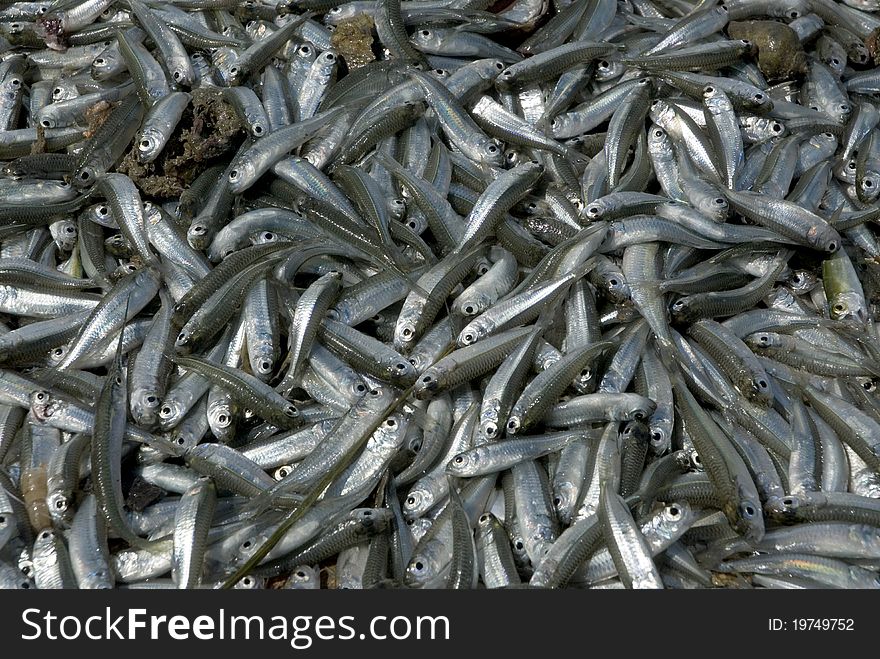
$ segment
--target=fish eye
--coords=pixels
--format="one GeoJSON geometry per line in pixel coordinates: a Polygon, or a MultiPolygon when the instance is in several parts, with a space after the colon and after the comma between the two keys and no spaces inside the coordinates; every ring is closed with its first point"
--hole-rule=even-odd
{"type": "Polygon", "coordinates": [[[775,122],[771,125],[771,129],[773,132],[777,132],[777,133],[782,131],[782,127],[779,123],[775,122]]]}
{"type": "Polygon", "coordinates": [[[499,70],[501,70],[505,67],[504,66],[502,62],[496,62],[495,64],[495,68],[499,70]]]}
{"type": "Polygon", "coordinates": [[[461,464],[465,461],[463,456],[459,455],[452,460],[457,464],[461,464]]]}
{"type": "Polygon", "coordinates": [[[430,37],[431,33],[431,32],[427,30],[423,30],[419,33],[424,37],[430,37]]]}
{"type": "Polygon", "coordinates": [[[755,507],[749,502],[744,502],[741,507],[741,511],[743,515],[746,519],[751,519],[755,517],[757,511],[755,507]]]}
{"type": "Polygon", "coordinates": [[[679,517],[681,514],[681,510],[677,506],[673,505],[667,508],[668,515],[674,519],[679,517]]]}

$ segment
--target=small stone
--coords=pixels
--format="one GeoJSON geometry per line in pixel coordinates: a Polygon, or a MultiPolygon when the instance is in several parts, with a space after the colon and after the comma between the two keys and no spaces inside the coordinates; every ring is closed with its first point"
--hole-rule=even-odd
{"type": "Polygon", "coordinates": [[[762,73],[771,81],[787,80],[803,74],[807,69],[807,62],[805,53],[796,32],[786,24],[774,21],[743,21],[739,22],[731,22],[728,27],[728,33],[731,38],[750,40],[758,49],[758,66],[762,73]]]}
{"type": "Polygon", "coordinates": [[[359,14],[351,18],[341,21],[332,35],[331,40],[332,46],[345,61],[349,69],[353,70],[364,66],[375,59],[375,55],[372,49],[374,20],[366,14],[359,14]]]}

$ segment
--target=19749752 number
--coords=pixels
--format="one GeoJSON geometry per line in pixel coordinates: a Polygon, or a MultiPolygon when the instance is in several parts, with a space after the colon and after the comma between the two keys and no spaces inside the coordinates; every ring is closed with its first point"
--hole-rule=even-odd
{"type": "Polygon", "coordinates": [[[777,618],[770,618],[768,621],[768,627],[770,631],[854,631],[854,619],[848,618],[797,618],[785,620],[777,618]]]}

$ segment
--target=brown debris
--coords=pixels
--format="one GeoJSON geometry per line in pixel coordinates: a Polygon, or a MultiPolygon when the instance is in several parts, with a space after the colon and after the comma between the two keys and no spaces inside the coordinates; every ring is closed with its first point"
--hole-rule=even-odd
{"type": "Polygon", "coordinates": [[[751,588],[750,576],[736,573],[729,573],[713,572],[711,575],[713,587],[740,589],[747,589],[751,588]]]}
{"type": "Polygon", "coordinates": [[[85,117],[87,121],[87,128],[84,134],[85,139],[91,138],[109,117],[114,106],[106,101],[100,101],[85,111],[85,117]]]}
{"type": "Polygon", "coordinates": [[[36,132],[37,138],[31,146],[30,154],[35,155],[43,153],[46,151],[46,143],[45,130],[38,122],[36,125],[36,132]]]}
{"type": "Polygon", "coordinates": [[[200,173],[217,162],[219,158],[236,147],[244,134],[242,125],[233,108],[224,100],[221,91],[208,87],[193,90],[191,103],[184,113],[176,130],[163,151],[153,163],[140,163],[136,158],[137,146],[135,142],[120,164],[117,171],[126,173],[144,194],[162,199],[170,199],[178,197],[200,173]]]}
{"type": "Polygon", "coordinates": [[[372,50],[372,33],[374,25],[373,19],[365,14],[359,14],[349,19],[341,21],[331,36],[331,45],[345,61],[349,69],[353,70],[364,66],[375,59],[375,55],[372,50]]]}
{"type": "Polygon", "coordinates": [[[806,72],[807,68],[806,55],[796,32],[786,24],[774,21],[742,21],[729,23],[728,35],[734,39],[748,39],[758,48],[758,67],[770,82],[791,79],[806,72]]]}
{"type": "Polygon", "coordinates": [[[866,38],[864,42],[867,49],[868,49],[869,55],[873,60],[875,66],[880,66],[880,28],[877,28],[866,38]]]}

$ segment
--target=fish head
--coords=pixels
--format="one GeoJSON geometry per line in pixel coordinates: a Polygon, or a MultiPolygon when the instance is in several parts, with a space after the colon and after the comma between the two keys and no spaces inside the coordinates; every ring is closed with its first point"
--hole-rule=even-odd
{"type": "Polygon", "coordinates": [[[149,427],[155,423],[157,414],[161,401],[156,391],[140,387],[133,390],[131,394],[130,405],[132,416],[137,424],[145,427],[149,427]]]}
{"type": "Polygon", "coordinates": [[[159,131],[152,127],[147,127],[142,130],[137,142],[137,157],[140,162],[149,162],[155,158],[164,146],[164,141],[159,131]]]}
{"type": "Polygon", "coordinates": [[[403,502],[403,510],[404,516],[408,519],[415,519],[420,517],[434,506],[436,502],[434,495],[430,488],[422,485],[417,484],[408,492],[406,497],[403,502]]]}
{"type": "Polygon", "coordinates": [[[829,311],[830,317],[834,320],[856,320],[862,323],[866,323],[869,319],[869,314],[866,308],[864,299],[860,294],[853,292],[836,294],[833,299],[829,301],[829,311]]]}
{"type": "Polygon", "coordinates": [[[758,542],[763,536],[765,531],[762,510],[760,503],[757,499],[745,498],[739,501],[736,508],[736,513],[734,526],[739,533],[747,540],[751,542],[758,542]]]}
{"type": "Polygon", "coordinates": [[[467,295],[463,295],[458,298],[453,305],[453,310],[464,316],[475,316],[481,313],[487,309],[492,305],[492,298],[487,294],[481,291],[477,291],[467,295]]]}
{"type": "Polygon", "coordinates": [[[455,476],[466,476],[472,473],[479,468],[480,462],[480,449],[473,449],[473,450],[457,454],[446,464],[446,473],[455,476]]]}
{"type": "Polygon", "coordinates": [[[251,159],[243,158],[236,161],[229,170],[227,177],[231,190],[235,193],[243,191],[248,185],[254,181],[257,176],[256,165],[251,159]]]}
{"type": "Polygon", "coordinates": [[[441,555],[443,551],[438,542],[428,542],[413,555],[406,569],[404,581],[407,586],[413,588],[426,588],[437,585],[442,576],[444,565],[441,555]]]}

